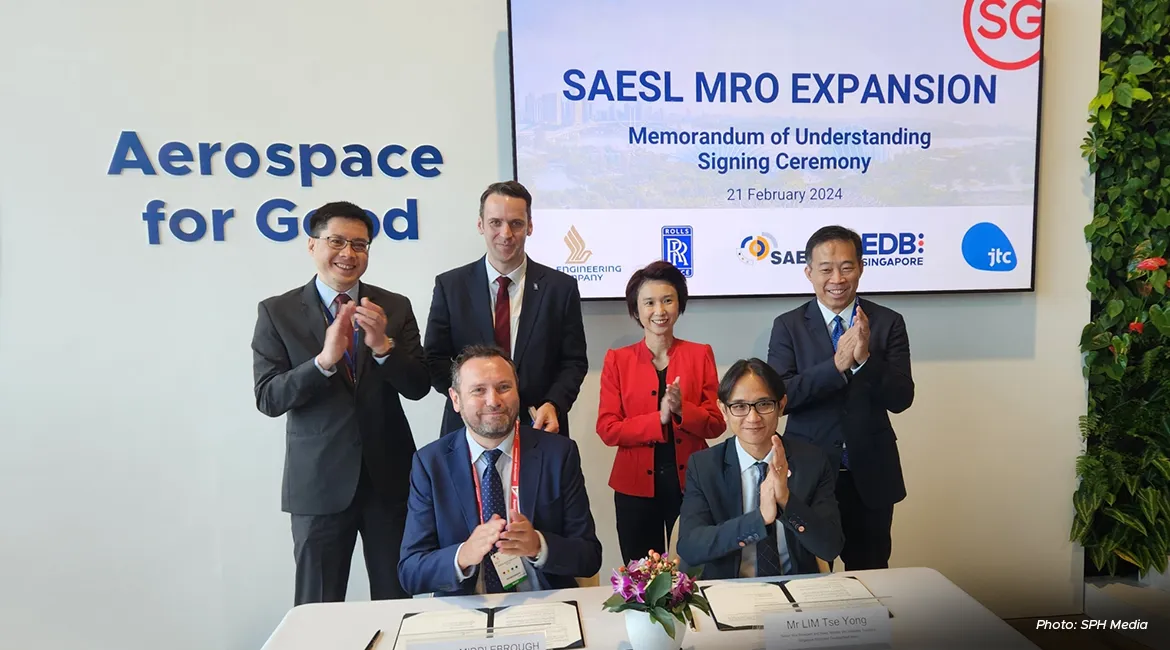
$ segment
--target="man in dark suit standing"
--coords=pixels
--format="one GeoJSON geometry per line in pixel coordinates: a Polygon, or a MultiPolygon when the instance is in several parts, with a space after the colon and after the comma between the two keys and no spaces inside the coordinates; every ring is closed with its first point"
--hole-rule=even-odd
{"type": "Polygon", "coordinates": [[[719,407],[735,437],[691,455],[680,516],[678,555],[689,566],[703,566],[703,579],[722,579],[818,573],[842,550],[843,536],[834,490],[838,472],[819,448],[802,440],[778,435],[777,428],[786,403],[784,382],[774,369],[756,358],[736,361],[719,384],[719,407]]]}
{"type": "MultiPolygon", "coordinates": [[[[510,181],[491,184],[481,195],[477,228],[488,244],[485,257],[437,276],[425,336],[426,357],[435,390],[446,397],[450,388],[450,368],[453,358],[467,345],[493,343],[508,353],[519,373],[520,419],[534,428],[569,435],[568,413],[576,399],[588,368],[586,343],[577,282],[573,277],[530,260],[524,252],[526,237],[532,234],[531,196],[521,183],[510,181]]],[[[464,426],[448,397],[440,435],[464,426]]]]}
{"type": "Polygon", "coordinates": [[[888,414],[902,412],[911,406],[914,396],[909,340],[902,315],[856,295],[863,268],[860,235],[840,226],[825,226],[811,236],[806,246],[806,275],[814,287],[816,299],[775,319],[771,333],[768,362],[786,380],[789,403],[785,438],[802,438],[820,447],[839,468],[836,492],[846,541],[840,556],[848,570],[887,568],[891,552],[891,530],[894,505],[905,498],[906,493],[895,435],[888,414]]]}
{"type": "Polygon", "coordinates": [[[519,398],[514,367],[497,346],[470,346],[453,362],[451,396],[466,425],[417,451],[410,476],[409,512],[399,569],[403,585],[412,594],[435,592],[444,595],[574,588],[578,577],[594,576],[601,566],[602,546],[597,538],[576,443],[568,438],[519,425],[519,398]]]}
{"type": "Polygon", "coordinates": [[[287,414],[282,510],[290,513],[296,568],[295,604],[345,600],[352,554],[357,534],[361,533],[372,599],[406,598],[397,576],[397,564],[405,519],[409,469],[415,444],[399,398],[419,400],[429,392],[429,381],[415,318],[408,298],[359,281],[367,267],[373,229],[371,218],[359,207],[344,201],[320,206],[310,218],[308,248],[318,272],[308,284],[260,302],[252,345],[256,407],[271,418],[287,414]]]}

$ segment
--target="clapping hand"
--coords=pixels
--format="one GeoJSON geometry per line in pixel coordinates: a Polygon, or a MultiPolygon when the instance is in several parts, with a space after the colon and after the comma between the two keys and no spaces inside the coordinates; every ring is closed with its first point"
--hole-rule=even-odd
{"type": "Polygon", "coordinates": [[[859,365],[865,362],[869,356],[869,351],[870,331],[868,318],[862,309],[858,306],[856,319],[850,331],[857,330],[856,340],[856,344],[854,348],[854,357],[855,365],[859,365]]]}
{"type": "Polygon", "coordinates": [[[673,382],[667,386],[660,405],[660,420],[663,425],[667,423],[672,415],[682,416],[682,408],[681,389],[679,384],[680,378],[676,376],[673,382]]]}
{"type": "Polygon", "coordinates": [[[343,357],[348,345],[349,338],[353,335],[353,321],[357,307],[350,302],[341,306],[336,317],[326,330],[325,341],[321,352],[316,359],[318,364],[325,369],[333,368],[343,357]]]}

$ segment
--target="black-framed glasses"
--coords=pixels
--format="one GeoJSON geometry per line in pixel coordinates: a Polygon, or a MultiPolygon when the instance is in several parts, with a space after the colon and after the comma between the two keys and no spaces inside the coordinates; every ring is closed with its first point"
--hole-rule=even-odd
{"type": "Polygon", "coordinates": [[[777,409],[778,401],[774,399],[762,399],[755,402],[735,402],[728,405],[728,409],[733,416],[740,417],[747,416],[750,410],[754,408],[758,414],[763,415],[771,414],[777,409]]]}
{"type": "Polygon", "coordinates": [[[355,253],[363,253],[369,250],[370,245],[369,241],[362,239],[351,240],[335,235],[324,237],[313,237],[316,239],[323,240],[327,243],[329,247],[335,250],[344,250],[347,244],[352,248],[355,253]]]}

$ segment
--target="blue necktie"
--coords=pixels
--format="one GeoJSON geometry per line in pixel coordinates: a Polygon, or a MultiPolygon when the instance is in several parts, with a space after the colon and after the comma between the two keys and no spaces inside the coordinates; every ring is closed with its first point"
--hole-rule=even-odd
{"type": "MultiPolygon", "coordinates": [[[[496,463],[503,452],[497,448],[483,452],[489,466],[484,470],[481,483],[482,495],[482,517],[485,522],[491,519],[493,513],[506,520],[505,504],[501,478],[497,468],[496,463]]],[[[483,563],[486,593],[500,593],[505,591],[493,563],[490,559],[490,554],[497,552],[494,548],[483,563]]]]}
{"type": "MultiPolygon", "coordinates": [[[[778,548],[777,523],[766,525],[767,537],[756,544],[756,577],[778,576],[783,574],[778,548]]],[[[765,481],[768,469],[766,463],[761,461],[754,464],[758,472],[757,487],[757,498],[759,486],[765,481]]]]}
{"type": "Polygon", "coordinates": [[[842,316],[836,315],[833,321],[833,328],[831,334],[832,344],[835,351],[837,350],[839,340],[844,333],[843,321],[842,316]]]}
{"type": "MultiPolygon", "coordinates": [[[[843,320],[841,316],[837,314],[833,321],[833,327],[831,335],[833,347],[836,352],[839,340],[844,333],[843,320]]],[[[842,465],[848,468],[848,456],[847,449],[843,449],[841,460],[842,465]]]]}

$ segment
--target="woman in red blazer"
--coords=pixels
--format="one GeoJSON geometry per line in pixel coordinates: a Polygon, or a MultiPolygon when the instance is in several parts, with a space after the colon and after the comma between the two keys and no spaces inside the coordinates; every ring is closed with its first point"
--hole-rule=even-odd
{"type": "Polygon", "coordinates": [[[688,459],[692,452],[707,448],[707,441],[724,433],[726,425],[717,403],[718,376],[712,346],[676,339],[673,332],[677,319],[685,310],[688,295],[684,275],[668,262],[656,262],[634,273],[625,288],[628,311],[644,330],[644,340],[623,348],[607,350],[602,373],[597,431],[606,445],[618,447],[609,483],[615,491],[616,525],[624,564],[647,555],[650,550],[665,554],[669,546],[669,536],[680,509],[688,459]]]}

